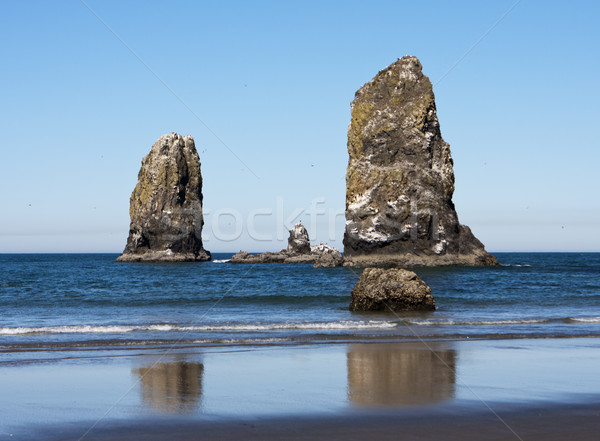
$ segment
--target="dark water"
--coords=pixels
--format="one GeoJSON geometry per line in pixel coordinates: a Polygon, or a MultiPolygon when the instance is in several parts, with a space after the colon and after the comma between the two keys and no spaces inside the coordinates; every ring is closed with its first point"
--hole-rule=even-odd
{"type": "Polygon", "coordinates": [[[60,349],[120,347],[129,348],[177,344],[188,345],[285,344],[299,342],[441,339],[600,336],[600,253],[502,253],[497,255],[503,266],[488,268],[459,267],[418,269],[418,273],[431,287],[439,309],[431,313],[353,313],[348,310],[350,292],[359,277],[359,270],[346,268],[316,269],[304,264],[234,265],[221,261],[231,256],[215,254],[213,262],[177,264],[134,264],[113,262],[118,255],[106,254],[66,255],[0,255],[0,350],[5,354],[47,348],[60,349]]]}

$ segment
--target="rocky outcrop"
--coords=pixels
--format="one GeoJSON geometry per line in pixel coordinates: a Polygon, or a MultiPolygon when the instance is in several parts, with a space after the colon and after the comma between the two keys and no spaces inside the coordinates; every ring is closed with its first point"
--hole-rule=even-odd
{"type": "Polygon", "coordinates": [[[202,203],[202,181],[199,158],[192,136],[182,137],[174,132],[160,137],[153,146],[149,154],[143,158],[137,184],[130,198],[130,215],[131,221],[128,239],[124,252],[117,260],[123,262],[189,261],[203,261],[210,260],[210,253],[204,250],[201,237],[203,224],[202,203]]]}
{"type": "Polygon", "coordinates": [[[435,309],[435,302],[430,287],[413,272],[403,269],[366,268],[363,272],[358,282],[352,291],[351,297],[350,310],[355,311],[426,311],[435,309]]]}
{"type": "Polygon", "coordinates": [[[452,265],[497,265],[498,261],[488,253],[467,227],[460,224],[452,199],[454,188],[453,164],[449,145],[442,139],[431,82],[422,72],[422,67],[417,57],[404,57],[380,72],[357,92],[351,106],[351,120],[348,136],[349,160],[346,179],[346,227],[344,237],[344,264],[351,266],[425,266],[452,265]]]}
{"type": "Polygon", "coordinates": [[[305,227],[299,222],[289,231],[288,246],[285,251],[289,256],[297,255],[311,254],[311,248],[309,236],[307,231],[305,227]]]}
{"type": "Polygon", "coordinates": [[[315,268],[342,266],[343,260],[341,253],[336,249],[328,245],[322,243],[315,246],[311,246],[309,236],[307,230],[301,223],[297,223],[289,232],[288,247],[280,252],[267,252],[259,254],[252,254],[244,251],[240,251],[231,258],[230,262],[236,264],[273,263],[312,263],[315,268]]]}
{"type": "Polygon", "coordinates": [[[335,267],[343,265],[343,258],[339,250],[330,246],[326,244],[321,244],[311,247],[311,253],[313,256],[317,256],[313,266],[317,268],[335,267]]]}

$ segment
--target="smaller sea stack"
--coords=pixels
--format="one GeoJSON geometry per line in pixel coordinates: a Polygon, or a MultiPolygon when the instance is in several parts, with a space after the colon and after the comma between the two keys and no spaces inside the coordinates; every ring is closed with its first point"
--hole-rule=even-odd
{"type": "Polygon", "coordinates": [[[160,262],[207,261],[211,259],[210,253],[204,250],[201,236],[203,225],[201,164],[192,136],[182,136],[174,132],[160,137],[152,147],[150,153],[143,158],[137,184],[130,198],[130,215],[131,221],[128,239],[124,252],[116,261],[123,262],[160,262]]]}

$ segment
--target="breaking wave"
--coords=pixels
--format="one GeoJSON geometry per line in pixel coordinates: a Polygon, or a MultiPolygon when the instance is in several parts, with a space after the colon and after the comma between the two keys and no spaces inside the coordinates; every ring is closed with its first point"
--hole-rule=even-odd
{"type": "Polygon", "coordinates": [[[250,332],[286,330],[350,330],[395,328],[398,324],[388,321],[340,321],[336,322],[325,322],[250,324],[215,325],[204,325],[192,326],[165,324],[157,324],[145,326],[121,325],[82,325],[60,326],[28,327],[0,327],[0,335],[50,334],[119,334],[135,332],[197,332],[206,331],[235,332],[250,332]]]}
{"type": "Polygon", "coordinates": [[[515,319],[493,320],[478,320],[470,321],[448,320],[432,320],[403,320],[404,325],[417,326],[492,326],[515,325],[533,325],[538,324],[561,323],[569,324],[580,323],[600,323],[600,317],[582,317],[578,318],[568,317],[563,318],[551,318],[529,319],[515,319]]]}

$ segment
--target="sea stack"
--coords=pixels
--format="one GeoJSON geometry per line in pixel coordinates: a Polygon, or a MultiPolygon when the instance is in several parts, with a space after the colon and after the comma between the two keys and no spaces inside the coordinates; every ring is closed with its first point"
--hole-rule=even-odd
{"type": "Polygon", "coordinates": [[[311,249],[310,240],[308,233],[306,229],[300,221],[289,231],[288,246],[286,252],[289,256],[300,255],[306,255],[311,253],[311,249]]]}
{"type": "Polygon", "coordinates": [[[117,260],[123,262],[159,262],[206,261],[211,259],[210,253],[204,250],[201,236],[203,224],[202,204],[203,200],[202,189],[201,164],[192,136],[181,136],[175,132],[160,137],[152,147],[150,153],[143,158],[137,184],[130,198],[130,215],[131,221],[127,244],[123,253],[117,260]]]}
{"type": "Polygon", "coordinates": [[[453,164],[449,145],[442,139],[431,81],[422,72],[422,65],[416,57],[406,56],[380,72],[357,92],[351,106],[351,120],[348,136],[349,160],[346,179],[346,227],[344,235],[344,265],[368,267],[429,266],[452,265],[498,265],[496,258],[485,251],[483,244],[474,236],[468,227],[460,224],[452,199],[454,188],[453,164]]]}

